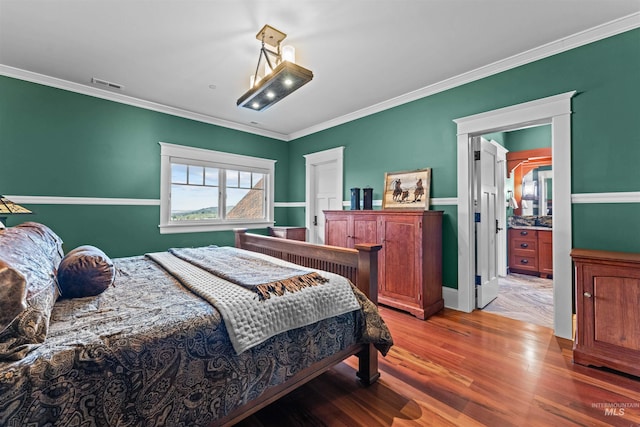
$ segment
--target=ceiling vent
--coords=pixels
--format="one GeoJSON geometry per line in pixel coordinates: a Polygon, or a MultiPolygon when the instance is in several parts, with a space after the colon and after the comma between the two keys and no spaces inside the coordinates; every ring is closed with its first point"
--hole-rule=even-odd
{"type": "Polygon", "coordinates": [[[99,86],[101,86],[108,89],[117,90],[123,90],[124,86],[120,84],[115,83],[100,79],[94,77],[94,78],[91,79],[92,84],[99,86]]]}

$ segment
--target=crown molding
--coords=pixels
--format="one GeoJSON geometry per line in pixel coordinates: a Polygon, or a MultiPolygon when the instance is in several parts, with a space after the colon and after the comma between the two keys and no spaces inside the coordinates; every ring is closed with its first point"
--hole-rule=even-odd
{"type": "Polygon", "coordinates": [[[609,22],[492,63],[442,81],[385,101],[290,134],[285,134],[256,128],[207,115],[144,100],[69,81],[0,64],[0,75],[10,77],[125,104],[249,133],[285,141],[290,141],[389,109],[404,104],[526,64],[640,27],[640,11],[609,22]]]}
{"type": "Polygon", "coordinates": [[[640,27],[640,12],[638,12],[549,43],[492,63],[473,70],[371,106],[293,133],[289,134],[289,140],[293,140],[383,111],[404,104],[459,86],[548,57],[640,27]]]}
{"type": "Polygon", "coordinates": [[[202,122],[240,131],[285,141],[289,140],[288,135],[281,133],[264,130],[203,114],[198,113],[125,95],[111,92],[106,90],[53,77],[17,68],[0,64],[0,74],[5,76],[60,89],[116,102],[158,112],[202,122]]]}

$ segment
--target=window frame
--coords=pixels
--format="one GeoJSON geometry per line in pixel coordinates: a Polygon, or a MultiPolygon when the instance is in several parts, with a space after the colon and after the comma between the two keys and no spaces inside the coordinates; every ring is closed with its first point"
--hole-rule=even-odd
{"type": "MultiPolygon", "coordinates": [[[[161,151],[160,220],[159,228],[161,234],[220,231],[229,230],[236,228],[265,228],[274,224],[274,180],[276,160],[266,159],[168,143],[160,141],[161,151]],[[171,221],[171,169],[172,159],[176,163],[195,165],[202,165],[227,170],[235,170],[261,173],[265,175],[265,220],[227,219],[203,220],[191,222],[183,222],[171,221]]],[[[226,196],[219,198],[221,204],[220,208],[224,207],[226,196]]]]}

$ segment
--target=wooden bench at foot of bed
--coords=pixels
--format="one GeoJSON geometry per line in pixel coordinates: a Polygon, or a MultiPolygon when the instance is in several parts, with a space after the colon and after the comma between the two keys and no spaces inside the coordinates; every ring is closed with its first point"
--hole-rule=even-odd
{"type": "MultiPolygon", "coordinates": [[[[377,304],[378,288],[377,289],[378,253],[382,246],[375,244],[359,244],[353,249],[314,244],[247,233],[247,229],[235,229],[235,247],[268,255],[310,268],[327,271],[344,276],[357,286],[373,303],[377,304]]],[[[359,344],[348,348],[305,369],[281,385],[269,389],[258,398],[238,408],[224,418],[213,423],[214,426],[232,425],[247,417],[311,380],[352,355],[356,355],[359,360],[357,376],[364,385],[370,385],[379,378],[377,350],[370,344],[359,344]]]]}

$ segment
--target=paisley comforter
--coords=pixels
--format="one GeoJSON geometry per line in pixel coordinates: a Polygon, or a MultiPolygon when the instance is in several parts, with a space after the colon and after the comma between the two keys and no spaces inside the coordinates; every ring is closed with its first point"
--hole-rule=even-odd
{"type": "MultiPolygon", "coordinates": [[[[204,248],[188,248],[190,256],[184,259],[167,252],[146,254],[174,276],[186,287],[212,304],[221,314],[234,349],[239,354],[279,333],[314,323],[320,320],[340,315],[360,308],[349,282],[346,278],[329,272],[323,272],[321,278],[326,281],[318,286],[311,286],[292,292],[288,291],[279,296],[275,295],[263,300],[253,289],[226,280],[208,271],[211,265],[216,265],[222,260],[230,263],[226,270],[232,271],[236,269],[235,265],[241,263],[251,266],[247,270],[247,275],[255,277],[269,277],[269,269],[274,268],[292,269],[296,265],[278,259],[236,248],[204,248]]],[[[291,270],[291,274],[298,276],[299,271],[291,270]]]]}
{"type": "Polygon", "coordinates": [[[220,313],[211,305],[189,291],[152,261],[143,257],[114,259],[119,272],[115,285],[97,297],[58,301],[53,308],[49,331],[44,343],[19,361],[0,362],[0,425],[9,427],[54,425],[61,426],[205,426],[256,397],[269,387],[283,382],[308,366],[357,342],[364,336],[374,337],[378,347],[387,350],[392,340],[379,317],[366,317],[362,314],[372,308],[351,312],[279,334],[238,355],[234,351],[220,313]]]}

